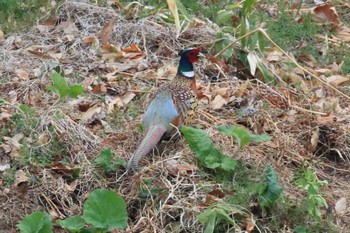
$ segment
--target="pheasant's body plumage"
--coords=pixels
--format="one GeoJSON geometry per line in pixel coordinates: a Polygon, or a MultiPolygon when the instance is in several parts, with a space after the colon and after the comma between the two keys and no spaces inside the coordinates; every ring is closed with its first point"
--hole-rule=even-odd
{"type": "Polygon", "coordinates": [[[197,106],[196,89],[192,63],[197,60],[198,49],[189,49],[182,53],[178,72],[172,81],[162,86],[152,95],[150,104],[147,109],[143,120],[143,124],[145,128],[145,135],[139,146],[130,159],[128,165],[127,170],[136,170],[140,160],[154,148],[163,136],[171,136],[184,124],[191,124],[194,119],[194,114],[197,106]],[[180,63],[184,64],[184,60],[189,62],[191,66],[186,68],[191,70],[180,70],[183,68],[180,63]],[[196,57],[190,57],[192,60],[187,57],[191,55],[196,57]]]}

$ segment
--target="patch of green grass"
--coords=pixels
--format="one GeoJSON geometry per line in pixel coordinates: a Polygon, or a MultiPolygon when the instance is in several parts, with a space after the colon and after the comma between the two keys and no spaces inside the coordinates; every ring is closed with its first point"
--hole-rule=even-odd
{"type": "MultiPolygon", "coordinates": [[[[24,1],[12,0],[0,0],[0,27],[4,32],[6,34],[23,29],[27,28],[33,25],[38,18],[42,17],[46,13],[52,8],[50,0],[28,0],[24,1]]],[[[56,1],[58,6],[59,1],[56,1]]]]}

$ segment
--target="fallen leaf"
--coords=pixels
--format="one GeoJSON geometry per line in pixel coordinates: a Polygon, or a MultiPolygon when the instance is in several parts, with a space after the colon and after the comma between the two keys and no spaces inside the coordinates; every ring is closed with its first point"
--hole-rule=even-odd
{"type": "Polygon", "coordinates": [[[95,43],[99,42],[98,41],[98,39],[94,36],[89,36],[91,37],[86,37],[81,40],[86,44],[90,44],[88,45],[95,43]]]}
{"type": "Polygon", "coordinates": [[[96,94],[105,93],[107,92],[107,89],[104,83],[100,83],[102,84],[92,85],[92,93],[96,94]]]}
{"type": "Polygon", "coordinates": [[[65,184],[66,191],[71,192],[73,192],[75,190],[78,183],[77,179],[76,181],[75,179],[71,184],[67,185],[69,184],[65,184]]]}
{"type": "Polygon", "coordinates": [[[250,72],[254,77],[258,63],[261,62],[259,56],[253,52],[249,52],[247,56],[248,61],[250,69],[250,72]]]}
{"type": "Polygon", "coordinates": [[[254,219],[252,218],[247,218],[245,219],[246,221],[246,229],[247,233],[251,233],[254,229],[256,224],[254,219]]]}
{"type": "Polygon", "coordinates": [[[11,168],[10,164],[6,163],[7,164],[0,164],[0,172],[2,172],[11,168]]]}
{"type": "Polygon", "coordinates": [[[43,132],[39,135],[38,140],[39,144],[42,145],[47,144],[45,143],[49,142],[50,138],[48,134],[44,132],[43,132]]]}
{"type": "Polygon", "coordinates": [[[12,137],[8,137],[4,136],[3,139],[6,139],[4,140],[11,144],[12,148],[20,149],[22,145],[18,142],[23,138],[24,135],[21,133],[15,135],[11,138],[12,137]]]}
{"type": "Polygon", "coordinates": [[[350,28],[344,25],[340,27],[339,27],[337,31],[337,37],[341,39],[344,42],[350,42],[350,28]]]}
{"type": "Polygon", "coordinates": [[[132,92],[128,92],[130,93],[127,93],[121,97],[121,102],[122,100],[123,105],[127,105],[136,95],[136,94],[132,92]]]}
{"type": "Polygon", "coordinates": [[[16,170],[15,177],[14,186],[16,187],[23,183],[27,183],[29,180],[29,178],[26,173],[22,170],[18,170],[17,172],[16,170]]]}
{"type": "Polygon", "coordinates": [[[121,52],[111,52],[113,53],[102,54],[102,59],[104,60],[108,60],[112,61],[119,60],[123,58],[124,58],[124,54],[121,52]]]}
{"type": "Polygon", "coordinates": [[[123,49],[122,50],[123,52],[130,53],[132,52],[137,53],[142,53],[141,49],[135,44],[131,44],[130,46],[123,49]]]}
{"type": "Polygon", "coordinates": [[[223,61],[216,58],[216,57],[209,55],[208,54],[207,59],[213,63],[218,65],[220,67],[226,72],[229,72],[230,70],[229,66],[223,61]]]}
{"type": "Polygon", "coordinates": [[[92,119],[94,115],[100,113],[101,111],[101,107],[97,105],[94,105],[81,116],[81,122],[84,123],[85,123],[92,119]]]}
{"type": "Polygon", "coordinates": [[[211,103],[212,109],[216,110],[221,109],[226,103],[227,105],[227,101],[222,97],[223,96],[217,95],[211,103]]]}
{"type": "Polygon", "coordinates": [[[280,51],[274,51],[270,53],[269,53],[266,58],[267,61],[272,62],[277,62],[282,60],[283,53],[280,51]]]}
{"type": "Polygon", "coordinates": [[[341,75],[335,75],[325,78],[325,82],[326,81],[331,84],[335,86],[338,86],[344,84],[350,83],[350,77],[345,77],[341,75]]]}
{"type": "Polygon", "coordinates": [[[318,126],[315,130],[313,130],[310,141],[310,143],[307,148],[309,150],[307,151],[314,152],[316,149],[317,145],[319,141],[320,131],[318,126]]]}
{"type": "Polygon", "coordinates": [[[17,71],[16,69],[16,73],[18,77],[22,80],[27,80],[29,79],[29,75],[28,72],[22,69],[18,69],[17,71]]]}
{"type": "Polygon", "coordinates": [[[341,214],[345,212],[347,208],[347,201],[345,197],[341,197],[336,203],[335,206],[335,210],[337,214],[341,214]]]}
{"type": "Polygon", "coordinates": [[[186,176],[190,175],[199,168],[193,165],[189,165],[179,164],[180,163],[176,160],[168,160],[166,163],[166,167],[169,173],[170,174],[174,176],[186,176]]]}
{"type": "Polygon", "coordinates": [[[100,39],[102,44],[107,44],[110,38],[111,38],[112,32],[115,22],[115,18],[112,18],[103,28],[100,33],[99,36],[100,39]]]}
{"type": "Polygon", "coordinates": [[[46,53],[41,52],[34,50],[27,50],[28,52],[32,54],[37,56],[38,57],[43,59],[52,60],[53,58],[49,55],[46,53]]]}
{"type": "Polygon", "coordinates": [[[217,189],[214,189],[207,194],[209,194],[216,197],[220,198],[224,198],[225,196],[225,195],[221,190],[216,188],[217,189]]]}
{"type": "Polygon", "coordinates": [[[341,22],[335,8],[328,4],[325,5],[314,7],[314,13],[317,18],[324,20],[326,20],[332,23],[336,26],[340,26],[341,22]]]}

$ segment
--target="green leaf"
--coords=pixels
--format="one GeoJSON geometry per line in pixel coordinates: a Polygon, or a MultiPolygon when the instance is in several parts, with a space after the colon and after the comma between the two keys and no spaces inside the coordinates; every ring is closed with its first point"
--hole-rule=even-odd
{"type": "Polygon", "coordinates": [[[258,42],[258,46],[260,51],[263,52],[265,49],[266,42],[266,38],[265,38],[264,34],[259,31],[257,32],[258,42]]]}
{"type": "MultiPolygon", "coordinates": [[[[217,39],[223,39],[223,40],[216,42],[214,48],[216,52],[216,53],[220,52],[220,51],[231,43],[230,37],[226,34],[219,32],[216,36],[217,39]]],[[[223,56],[225,60],[227,60],[232,57],[234,50],[233,45],[226,50],[225,51],[222,55],[223,56]]]]}
{"type": "Polygon", "coordinates": [[[204,130],[194,128],[185,126],[181,127],[181,131],[184,135],[186,141],[196,156],[196,157],[201,164],[206,167],[212,169],[220,168],[226,171],[234,171],[238,162],[238,161],[231,158],[223,154],[216,148],[211,140],[207,134],[204,130]]]}
{"type": "Polygon", "coordinates": [[[218,130],[225,135],[230,136],[234,136],[237,141],[240,147],[242,147],[246,145],[251,142],[263,142],[271,140],[273,138],[270,136],[265,134],[259,135],[254,134],[250,132],[250,131],[237,126],[217,126],[218,130]]]}
{"type": "Polygon", "coordinates": [[[298,226],[294,228],[294,232],[297,233],[307,233],[307,228],[302,226],[298,226]]]}
{"type": "Polygon", "coordinates": [[[103,148],[100,153],[100,155],[99,157],[95,159],[95,163],[103,167],[106,173],[108,173],[115,172],[119,166],[122,166],[126,164],[127,163],[123,160],[112,161],[112,155],[111,148],[107,147],[109,148],[103,148]]]}
{"type": "Polygon", "coordinates": [[[25,104],[21,104],[20,106],[19,104],[19,109],[20,109],[26,114],[24,115],[31,116],[36,114],[35,110],[34,110],[25,104]]]}
{"type": "Polygon", "coordinates": [[[216,21],[217,23],[222,25],[227,24],[232,21],[232,16],[235,15],[233,11],[229,10],[220,10],[220,12],[219,10],[217,14],[216,21]]]}
{"type": "Polygon", "coordinates": [[[95,227],[105,229],[109,231],[116,228],[125,229],[127,225],[127,220],[128,218],[126,208],[126,204],[123,198],[122,199],[119,195],[112,191],[104,189],[98,189],[92,192],[84,204],[83,211],[83,217],[86,223],[92,224],[95,227]]]}
{"type": "Polygon", "coordinates": [[[272,84],[275,85],[276,83],[275,78],[274,80],[274,76],[268,69],[264,64],[259,62],[257,65],[257,66],[261,72],[263,76],[264,80],[264,82],[268,84],[272,84]]]}
{"type": "Polygon", "coordinates": [[[47,213],[43,212],[33,212],[33,213],[25,217],[20,223],[16,225],[18,229],[19,229],[21,233],[52,233],[52,225],[50,216],[47,213]]]}
{"type": "Polygon", "coordinates": [[[282,186],[279,184],[277,175],[276,174],[271,165],[272,164],[268,164],[266,167],[265,171],[264,180],[259,184],[258,191],[258,197],[259,203],[261,207],[271,207],[276,200],[280,197],[282,190],[282,186]]]}
{"type": "Polygon", "coordinates": [[[52,86],[48,86],[46,90],[51,91],[57,94],[62,98],[69,96],[73,98],[75,98],[84,91],[84,90],[83,86],[77,84],[70,86],[69,87],[64,78],[60,73],[55,72],[50,75],[51,80],[53,84],[52,86]]]}
{"type": "Polygon", "coordinates": [[[222,220],[232,225],[236,225],[236,222],[229,216],[236,213],[242,213],[241,211],[236,208],[230,206],[226,204],[221,204],[219,203],[214,205],[207,208],[204,212],[197,216],[200,223],[205,224],[206,224],[205,231],[203,232],[208,233],[213,233],[215,229],[215,226],[222,220]]]}
{"type": "Polygon", "coordinates": [[[85,227],[85,223],[84,219],[80,216],[78,215],[76,215],[71,217],[64,219],[66,220],[58,220],[56,221],[61,227],[66,229],[70,231],[71,232],[78,232],[83,228],[85,227]]]}
{"type": "Polygon", "coordinates": [[[254,9],[254,6],[256,2],[256,0],[245,0],[243,4],[242,11],[242,18],[246,18],[254,9]]]}
{"type": "Polygon", "coordinates": [[[189,14],[186,8],[182,3],[180,0],[176,0],[176,4],[179,11],[184,15],[186,19],[190,21],[191,19],[192,21],[193,16],[189,14]]]}

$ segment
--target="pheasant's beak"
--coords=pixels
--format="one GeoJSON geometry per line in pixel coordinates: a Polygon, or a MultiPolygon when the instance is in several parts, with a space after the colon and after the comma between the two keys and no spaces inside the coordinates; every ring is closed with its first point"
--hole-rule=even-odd
{"type": "Polygon", "coordinates": [[[197,56],[198,59],[202,59],[207,57],[203,54],[203,53],[199,52],[197,56]]]}

